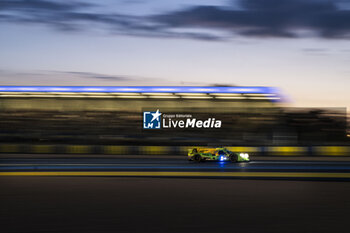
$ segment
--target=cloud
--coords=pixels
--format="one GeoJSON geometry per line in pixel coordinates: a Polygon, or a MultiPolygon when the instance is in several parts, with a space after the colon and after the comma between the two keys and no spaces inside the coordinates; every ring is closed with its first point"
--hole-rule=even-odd
{"type": "MultiPolygon", "coordinates": [[[[145,85],[180,85],[181,83],[177,81],[173,81],[162,78],[153,78],[143,77],[124,75],[113,75],[90,72],[69,71],[35,70],[30,70],[18,72],[19,71],[8,70],[0,70],[0,85],[52,85],[67,86],[84,85],[89,86],[93,85],[102,86],[125,86],[132,85],[130,86],[145,85]]],[[[184,84],[191,85],[201,85],[196,83],[187,82],[184,84]]]]}
{"type": "Polygon", "coordinates": [[[29,85],[68,86],[188,86],[225,85],[230,86],[230,84],[214,84],[203,82],[179,81],[162,77],[147,77],[131,75],[114,75],[92,72],[70,71],[46,70],[25,70],[19,71],[4,69],[0,69],[0,85],[4,86],[11,85],[24,86],[29,85]]]}
{"type": "Polygon", "coordinates": [[[43,0],[20,0],[10,1],[6,0],[0,2],[0,22],[18,22],[48,25],[60,30],[88,30],[95,27],[105,29],[117,35],[125,35],[149,37],[176,38],[188,38],[202,40],[221,40],[239,35],[245,37],[256,37],[295,38],[307,36],[313,36],[332,39],[350,39],[350,10],[345,7],[343,0],[255,0],[237,0],[226,6],[208,6],[200,5],[170,12],[142,16],[138,16],[97,11],[98,5],[94,5],[75,1],[66,2],[43,0]]]}
{"type": "Polygon", "coordinates": [[[90,23],[99,23],[105,25],[109,25],[126,27],[131,25],[132,21],[130,17],[121,15],[104,14],[93,12],[87,12],[92,9],[94,5],[72,1],[67,3],[65,2],[57,2],[45,0],[17,0],[13,1],[0,1],[0,20],[8,22],[18,22],[30,24],[31,23],[48,25],[63,30],[80,30],[88,28],[90,23]]]}
{"type": "Polygon", "coordinates": [[[302,52],[306,55],[317,56],[326,56],[331,55],[332,50],[325,48],[305,48],[303,50],[302,48],[302,52]]]}
{"type": "Polygon", "coordinates": [[[315,0],[240,0],[238,9],[232,7],[228,8],[213,6],[198,6],[188,9],[158,16],[155,17],[169,27],[189,27],[210,28],[224,30],[233,34],[239,34],[244,36],[265,37],[300,37],[300,31],[308,31],[317,36],[327,38],[350,38],[350,11],[341,9],[336,5],[337,1],[315,0]]]}
{"type": "Polygon", "coordinates": [[[72,75],[72,77],[76,77],[89,78],[100,80],[117,81],[138,81],[136,80],[138,79],[129,77],[123,76],[115,76],[102,74],[89,72],[82,72],[68,71],[64,72],[60,71],[56,71],[55,73],[62,74],[72,75]]]}
{"type": "Polygon", "coordinates": [[[137,16],[118,14],[90,12],[94,5],[76,2],[64,3],[45,1],[47,0],[19,0],[17,1],[8,1],[0,2],[0,22],[9,22],[29,24],[41,24],[50,26],[62,31],[82,31],[100,27],[108,30],[115,35],[126,35],[147,37],[174,38],[188,38],[204,40],[219,40],[222,38],[211,33],[188,32],[173,32],[155,20],[148,16],[137,16]]]}
{"type": "Polygon", "coordinates": [[[65,2],[59,2],[43,0],[2,0],[0,3],[0,11],[20,11],[35,12],[42,11],[59,12],[63,12],[70,11],[86,7],[92,6],[92,4],[70,1],[63,3],[65,2]]]}

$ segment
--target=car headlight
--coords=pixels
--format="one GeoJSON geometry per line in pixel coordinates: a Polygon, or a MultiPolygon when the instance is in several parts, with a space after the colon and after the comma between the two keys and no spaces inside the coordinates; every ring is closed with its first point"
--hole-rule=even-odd
{"type": "Polygon", "coordinates": [[[245,159],[248,159],[249,157],[248,153],[240,153],[240,156],[245,159]]]}

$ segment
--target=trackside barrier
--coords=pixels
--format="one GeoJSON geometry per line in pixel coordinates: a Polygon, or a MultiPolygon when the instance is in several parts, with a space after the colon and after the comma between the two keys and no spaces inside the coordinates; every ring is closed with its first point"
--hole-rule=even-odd
{"type": "Polygon", "coordinates": [[[117,155],[130,154],[130,152],[129,147],[125,146],[102,146],[102,154],[115,154],[117,155]]]}
{"type": "Polygon", "coordinates": [[[93,150],[92,149],[93,147],[92,146],[82,145],[68,145],[70,146],[66,146],[66,153],[71,154],[83,154],[92,153],[93,150]]]}
{"type": "Polygon", "coordinates": [[[279,146],[277,147],[267,147],[266,155],[267,154],[273,156],[303,156],[308,155],[308,148],[306,147],[295,147],[283,146],[279,146]]]}
{"type": "Polygon", "coordinates": [[[168,154],[174,152],[171,147],[161,146],[141,146],[143,147],[139,147],[139,154],[152,155],[161,155],[168,154]]]}
{"type": "Polygon", "coordinates": [[[315,146],[317,147],[313,147],[313,154],[317,155],[326,156],[350,156],[350,147],[348,146],[315,146]]]}
{"type": "MultiPolygon", "coordinates": [[[[39,145],[17,144],[0,144],[0,153],[24,153],[47,154],[94,154],[127,155],[187,155],[188,149],[194,148],[190,146],[130,146],[108,145],[39,145]]],[[[238,152],[244,152],[252,154],[250,155],[267,156],[350,156],[350,146],[269,146],[265,147],[228,147],[231,151],[238,152]]]]}
{"type": "Polygon", "coordinates": [[[20,150],[20,145],[16,144],[4,144],[0,145],[0,152],[3,153],[21,153],[20,150]]]}
{"type": "Polygon", "coordinates": [[[55,151],[55,146],[51,145],[35,145],[31,146],[31,153],[35,153],[39,154],[44,153],[54,153],[55,151]]]}

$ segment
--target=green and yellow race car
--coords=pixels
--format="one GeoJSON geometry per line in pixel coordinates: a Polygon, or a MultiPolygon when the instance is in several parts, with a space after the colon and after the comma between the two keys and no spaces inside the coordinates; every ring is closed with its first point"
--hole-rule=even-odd
{"type": "Polygon", "coordinates": [[[248,153],[239,153],[233,152],[224,147],[220,148],[205,148],[195,147],[193,148],[188,150],[188,160],[191,161],[199,162],[204,161],[219,161],[244,162],[248,162],[250,161],[248,153]]]}

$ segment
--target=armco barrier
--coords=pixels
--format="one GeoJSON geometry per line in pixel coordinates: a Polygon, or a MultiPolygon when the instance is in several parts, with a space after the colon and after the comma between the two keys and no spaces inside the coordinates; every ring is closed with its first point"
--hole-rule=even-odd
{"type": "Polygon", "coordinates": [[[348,146],[316,146],[314,147],[313,148],[313,154],[323,156],[350,156],[350,147],[348,146]]]}
{"type": "Polygon", "coordinates": [[[55,151],[55,146],[49,145],[34,145],[30,147],[31,149],[31,153],[35,153],[39,154],[43,153],[47,154],[45,153],[54,153],[55,151]]]}
{"type": "MultiPolygon", "coordinates": [[[[188,149],[193,148],[189,146],[129,146],[107,145],[39,145],[17,144],[0,144],[0,153],[13,153],[36,154],[93,154],[126,155],[187,155],[188,149]]],[[[254,147],[238,147],[235,146],[227,148],[235,152],[246,152],[252,155],[269,156],[350,156],[350,146],[276,146],[254,147]]]]}
{"type": "Polygon", "coordinates": [[[21,145],[13,144],[4,144],[0,145],[0,152],[3,153],[21,153],[20,146],[21,145]]]}
{"type": "Polygon", "coordinates": [[[308,148],[306,147],[300,147],[294,146],[296,147],[284,146],[275,146],[273,147],[266,147],[267,151],[266,149],[265,153],[272,156],[304,156],[309,154],[308,152],[308,148]]]}
{"type": "Polygon", "coordinates": [[[128,146],[102,146],[102,154],[114,154],[119,155],[126,154],[130,154],[130,151],[128,146]]]}

